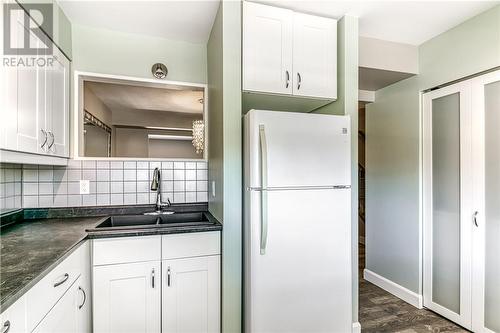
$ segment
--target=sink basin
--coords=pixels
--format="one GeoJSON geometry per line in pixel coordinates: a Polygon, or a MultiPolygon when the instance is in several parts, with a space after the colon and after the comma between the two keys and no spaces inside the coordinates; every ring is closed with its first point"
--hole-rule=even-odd
{"type": "Polygon", "coordinates": [[[212,223],[204,212],[192,212],[190,213],[178,213],[166,215],[117,215],[109,217],[96,227],[97,230],[103,230],[143,228],[176,226],[184,226],[206,224],[212,224],[212,223]]]}
{"type": "Polygon", "coordinates": [[[138,215],[117,215],[115,216],[110,216],[103,222],[96,227],[97,228],[121,227],[128,226],[142,226],[155,225],[159,224],[160,216],[138,215]]]}
{"type": "Polygon", "coordinates": [[[211,223],[208,219],[205,213],[201,212],[194,212],[192,213],[178,213],[170,215],[163,215],[159,218],[161,219],[160,224],[165,224],[188,223],[211,223]]]}

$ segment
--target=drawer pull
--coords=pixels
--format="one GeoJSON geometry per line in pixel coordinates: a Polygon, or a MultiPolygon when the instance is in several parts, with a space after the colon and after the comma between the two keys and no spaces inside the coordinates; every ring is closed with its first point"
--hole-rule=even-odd
{"type": "Polygon", "coordinates": [[[69,274],[67,273],[65,273],[63,278],[59,281],[53,284],[55,285],[52,286],[57,287],[61,285],[67,281],[69,277],[69,274]]]}
{"type": "Polygon", "coordinates": [[[155,287],[155,270],[153,267],[151,274],[151,285],[154,290],[155,287]]]}
{"type": "Polygon", "coordinates": [[[85,305],[86,301],[86,294],[84,290],[84,289],[79,286],[78,288],[83,294],[83,300],[82,304],[78,306],[78,309],[80,309],[85,305]]]}
{"type": "Polygon", "coordinates": [[[2,330],[2,333],[6,333],[9,332],[10,328],[10,321],[8,320],[4,322],[2,330]]]}

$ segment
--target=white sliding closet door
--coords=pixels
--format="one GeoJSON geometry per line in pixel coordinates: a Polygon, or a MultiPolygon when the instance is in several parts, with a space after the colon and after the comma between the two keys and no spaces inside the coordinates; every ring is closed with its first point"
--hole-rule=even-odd
{"type": "Polygon", "coordinates": [[[473,298],[472,327],[474,332],[500,332],[500,71],[496,71],[471,80],[472,102],[472,109],[474,113],[473,125],[475,136],[474,153],[474,204],[478,211],[477,224],[474,228],[473,249],[473,298]]]}
{"type": "Polygon", "coordinates": [[[500,71],[496,71],[469,80],[424,94],[423,101],[423,152],[424,284],[424,306],[475,332],[486,333],[500,332],[500,71]]]}
{"type": "Polygon", "coordinates": [[[424,198],[423,202],[424,220],[424,306],[467,328],[471,328],[471,281],[472,185],[471,173],[472,163],[472,142],[470,96],[470,84],[460,83],[424,94],[423,127],[423,151],[424,157],[423,174],[424,198]]]}

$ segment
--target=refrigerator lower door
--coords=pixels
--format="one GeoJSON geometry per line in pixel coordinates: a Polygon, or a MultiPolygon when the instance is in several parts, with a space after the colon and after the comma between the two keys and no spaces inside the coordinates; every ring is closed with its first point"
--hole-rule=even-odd
{"type": "Polygon", "coordinates": [[[245,229],[245,322],[247,332],[263,333],[294,332],[352,332],[352,310],[350,194],[349,188],[340,190],[299,190],[267,191],[267,239],[264,255],[261,251],[262,224],[261,197],[262,193],[258,191],[247,191],[247,207],[245,229]]]}

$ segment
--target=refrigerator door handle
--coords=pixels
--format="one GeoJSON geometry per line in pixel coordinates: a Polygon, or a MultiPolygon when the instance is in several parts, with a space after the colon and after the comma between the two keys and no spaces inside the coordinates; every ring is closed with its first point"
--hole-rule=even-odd
{"type": "Polygon", "coordinates": [[[267,242],[268,221],[267,192],[267,143],[266,139],[265,128],[263,124],[260,124],[259,127],[260,149],[261,155],[261,163],[260,167],[261,175],[261,230],[260,251],[260,254],[263,255],[265,254],[267,242]]]}

